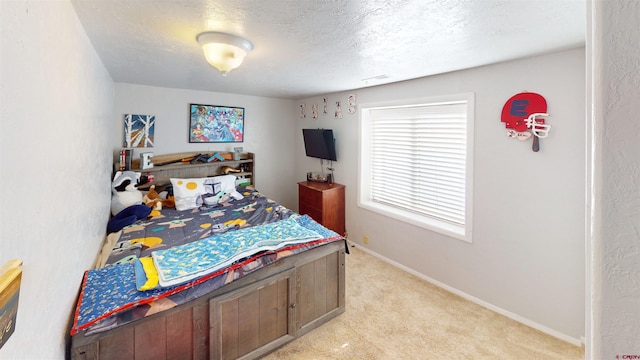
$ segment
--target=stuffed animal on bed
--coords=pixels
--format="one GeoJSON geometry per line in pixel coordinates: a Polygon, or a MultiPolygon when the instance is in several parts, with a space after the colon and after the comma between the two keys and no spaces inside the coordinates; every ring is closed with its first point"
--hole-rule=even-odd
{"type": "Polygon", "coordinates": [[[112,183],[112,189],[111,212],[114,216],[129,206],[143,204],[143,196],[141,191],[137,189],[138,178],[135,172],[130,171],[126,171],[121,173],[117,173],[112,183]]]}
{"type": "Polygon", "coordinates": [[[119,231],[125,227],[132,224],[138,220],[144,219],[151,215],[152,209],[142,204],[138,204],[127,207],[112,217],[109,221],[107,225],[107,233],[111,233],[119,231]]]}
{"type": "Polygon", "coordinates": [[[144,195],[142,200],[146,205],[154,210],[161,210],[163,206],[168,207],[175,207],[175,203],[171,196],[166,199],[166,200],[161,198],[155,189],[155,185],[151,185],[151,186],[147,194],[144,195]]]}

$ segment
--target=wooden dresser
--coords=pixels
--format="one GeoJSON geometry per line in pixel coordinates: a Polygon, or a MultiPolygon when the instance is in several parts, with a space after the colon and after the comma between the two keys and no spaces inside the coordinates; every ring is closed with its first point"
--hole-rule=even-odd
{"type": "Polygon", "coordinates": [[[318,222],[341,235],[345,235],[345,186],[340,184],[335,183],[329,184],[330,183],[303,181],[298,183],[299,187],[299,213],[308,215],[318,222]]]}

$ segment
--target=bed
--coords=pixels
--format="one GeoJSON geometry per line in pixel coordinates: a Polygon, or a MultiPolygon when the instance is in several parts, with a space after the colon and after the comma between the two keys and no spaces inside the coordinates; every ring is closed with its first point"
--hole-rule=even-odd
{"type": "Polygon", "coordinates": [[[171,177],[172,172],[165,169],[167,179],[171,178],[178,203],[180,185],[192,180],[211,185],[218,184],[217,193],[199,197],[197,207],[185,210],[165,208],[114,233],[109,234],[95,267],[85,272],[73,316],[70,334],[70,359],[253,359],[266,354],[325,323],[345,311],[345,278],[344,257],[348,249],[344,238],[305,215],[300,215],[270,199],[250,184],[246,186],[229,185],[231,175],[186,179],[171,177]]]}

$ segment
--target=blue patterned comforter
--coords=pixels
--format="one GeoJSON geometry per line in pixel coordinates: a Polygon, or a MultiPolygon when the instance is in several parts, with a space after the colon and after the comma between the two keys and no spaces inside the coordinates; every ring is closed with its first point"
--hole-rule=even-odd
{"type": "Polygon", "coordinates": [[[317,233],[301,226],[293,219],[289,218],[277,222],[245,228],[239,230],[211,236],[207,238],[183,245],[167,249],[152,252],[153,261],[158,273],[160,286],[165,287],[181,284],[228,266],[241,259],[255,254],[261,251],[276,250],[288,245],[316,240],[323,238],[317,233]]]}
{"type": "Polygon", "coordinates": [[[201,296],[272,263],[283,257],[290,256],[330,242],[342,240],[341,236],[317,223],[307,216],[301,216],[267,198],[251,187],[243,190],[244,199],[217,207],[178,212],[172,209],[162,209],[161,214],[150,219],[139,221],[125,228],[108,261],[109,265],[103,268],[88,270],[85,274],[79,299],[76,308],[71,334],[86,330],[88,334],[107,330],[156,312],[179,305],[201,296]],[[139,258],[152,256],[162,281],[161,286],[153,290],[139,291],[136,284],[135,260],[139,258]]]}

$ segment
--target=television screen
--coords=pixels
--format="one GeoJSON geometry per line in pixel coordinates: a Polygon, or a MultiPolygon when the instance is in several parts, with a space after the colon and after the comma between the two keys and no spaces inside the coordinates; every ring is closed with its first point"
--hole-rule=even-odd
{"type": "Polygon", "coordinates": [[[337,159],[335,148],[335,141],[333,135],[333,131],[330,129],[302,129],[306,155],[312,157],[329,160],[336,161],[337,159]]]}

